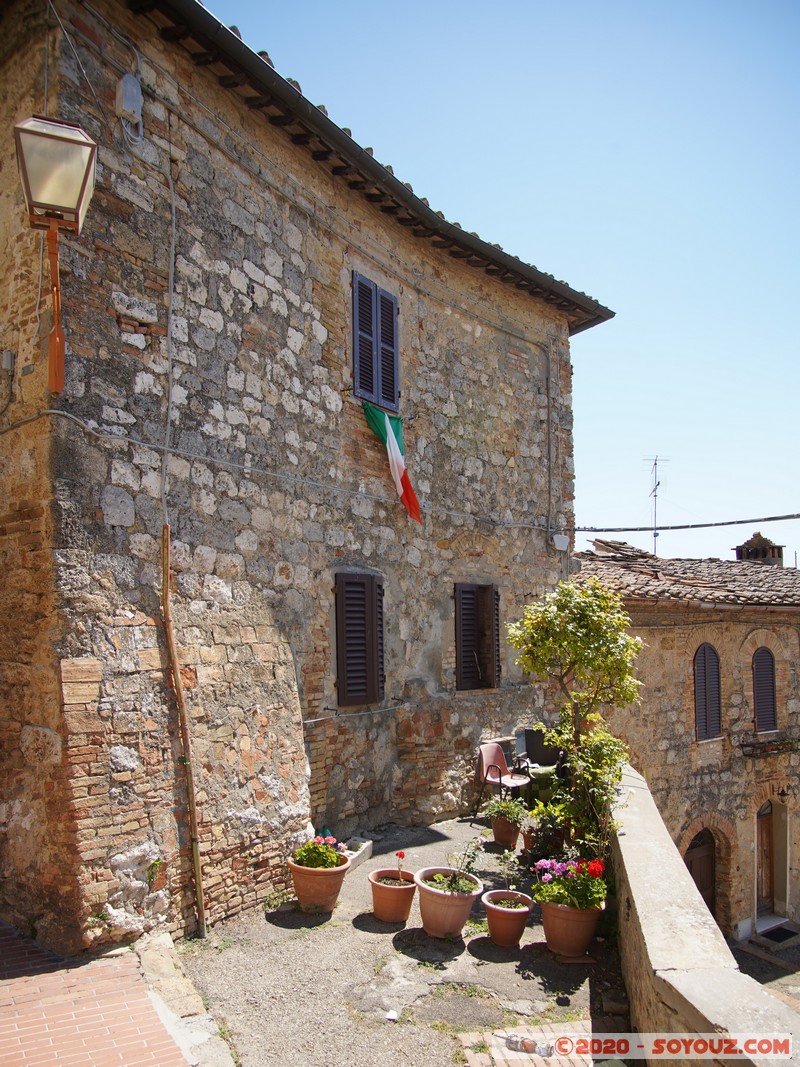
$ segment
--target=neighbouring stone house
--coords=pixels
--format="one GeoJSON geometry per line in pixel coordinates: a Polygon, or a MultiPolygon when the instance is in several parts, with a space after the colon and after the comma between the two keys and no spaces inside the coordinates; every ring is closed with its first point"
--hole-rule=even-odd
{"type": "Polygon", "coordinates": [[[798,784],[800,724],[800,571],[757,562],[660,558],[621,542],[594,541],[595,552],[579,553],[580,580],[593,576],[622,596],[635,633],[644,640],[636,671],[643,683],[640,705],[632,709],[610,709],[609,724],[630,746],[633,765],[645,776],[665,823],[722,930],[740,938],[775,924],[781,917],[800,921],[798,784]]]}
{"type": "Polygon", "coordinates": [[[502,634],[526,600],[553,586],[568,565],[560,536],[571,529],[573,492],[570,336],[612,316],[602,305],[443,218],[365,149],[195,0],[16,0],[3,6],[0,71],[5,145],[0,172],[0,560],[0,913],[60,950],[128,936],[161,920],[181,931],[195,926],[193,848],[196,844],[209,920],[252,906],[284,881],[283,859],[309,825],[328,825],[340,836],[389,819],[426,822],[461,810],[479,742],[511,733],[542,705],[540,690],[523,684],[502,634]],[[46,255],[42,277],[39,235],[28,227],[13,155],[12,125],[39,113],[80,125],[98,144],[96,191],[81,235],[60,240],[67,382],[59,396],[48,393],[46,338],[52,322],[46,255]],[[411,520],[396,496],[384,447],[365,422],[363,399],[400,418],[410,478],[421,503],[421,525],[411,520]]]}

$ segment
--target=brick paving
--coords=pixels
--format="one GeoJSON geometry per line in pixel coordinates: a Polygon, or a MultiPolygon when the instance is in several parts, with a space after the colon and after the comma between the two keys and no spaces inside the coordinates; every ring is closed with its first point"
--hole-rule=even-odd
{"type": "Polygon", "coordinates": [[[459,1034],[468,1067],[561,1067],[591,1067],[593,1060],[591,1056],[559,1055],[553,1046],[559,1039],[566,1044],[563,1051],[576,1039],[590,1039],[592,1035],[592,1023],[587,1018],[568,1023],[544,1024],[538,1026],[520,1025],[508,1030],[499,1029],[484,1033],[463,1033],[459,1034]],[[508,1048],[505,1040],[510,1034],[528,1039],[530,1051],[508,1048]],[[536,1048],[543,1054],[537,1054],[536,1048]]]}
{"type": "Polygon", "coordinates": [[[65,960],[18,936],[7,924],[0,922],[0,1067],[45,1067],[52,1063],[62,1067],[186,1067],[186,1061],[159,1018],[150,999],[136,954],[125,949],[87,960],[65,960]]]}

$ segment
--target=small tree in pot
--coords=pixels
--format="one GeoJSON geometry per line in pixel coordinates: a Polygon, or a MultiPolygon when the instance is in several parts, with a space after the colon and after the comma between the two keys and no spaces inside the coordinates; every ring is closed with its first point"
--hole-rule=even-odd
{"type": "Polygon", "coordinates": [[[611,733],[600,713],[602,706],[626,706],[636,702],[640,685],[632,672],[642,642],[629,633],[630,620],[618,595],[593,578],[583,583],[575,581],[563,583],[536,603],[525,607],[521,621],[508,625],[508,640],[519,652],[517,663],[528,676],[554,681],[565,700],[556,726],[545,733],[545,743],[565,751],[567,768],[553,793],[552,803],[564,805],[566,838],[585,854],[607,858],[616,790],[628,754],[625,744],[611,733]]]}

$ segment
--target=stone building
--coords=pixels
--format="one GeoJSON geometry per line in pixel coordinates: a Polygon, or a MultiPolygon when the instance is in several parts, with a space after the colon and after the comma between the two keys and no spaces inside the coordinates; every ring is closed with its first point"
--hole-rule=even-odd
{"type": "Polygon", "coordinates": [[[643,685],[639,707],[609,711],[609,724],[630,745],[632,763],[645,776],[666,825],[722,930],[740,938],[778,925],[781,919],[800,921],[798,783],[800,723],[800,571],[756,562],[660,558],[620,542],[594,541],[595,553],[579,553],[580,580],[593,576],[622,595],[635,632],[645,642],[636,667],[643,685]]]}
{"type": "Polygon", "coordinates": [[[309,826],[329,826],[339,837],[389,819],[425,822],[459,811],[482,737],[512,734],[542,702],[538,690],[524,685],[502,634],[527,599],[550,588],[564,572],[573,493],[570,336],[612,316],[602,305],[445,219],[284,78],[195,0],[14,1],[3,6],[0,69],[6,148],[0,176],[0,548],[4,577],[0,592],[0,913],[60,950],[128,936],[159,921],[191,930],[204,903],[210,921],[254,904],[283,881],[283,859],[309,826]],[[9,137],[15,122],[42,113],[81,126],[98,144],[96,189],[81,235],[61,235],[61,278],[67,373],[62,393],[48,392],[47,336],[53,321],[46,258],[27,220],[9,137]],[[363,400],[399,418],[409,476],[421,504],[421,524],[411,520],[396,496],[384,445],[366,424],[363,400]]]}

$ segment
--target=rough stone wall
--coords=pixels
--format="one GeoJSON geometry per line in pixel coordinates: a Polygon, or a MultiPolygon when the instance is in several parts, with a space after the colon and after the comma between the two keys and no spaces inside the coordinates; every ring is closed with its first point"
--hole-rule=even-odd
{"type": "MultiPolygon", "coordinates": [[[[63,631],[54,591],[53,534],[52,436],[48,419],[35,417],[48,405],[45,338],[52,325],[47,258],[44,254],[43,301],[38,302],[40,239],[28,230],[16,167],[7,141],[4,166],[0,167],[0,344],[5,366],[0,372],[0,470],[0,790],[0,911],[22,930],[56,941],[60,914],[79,912],[77,829],[65,757],[65,737],[56,649],[63,631]]],[[[9,136],[16,121],[44,110],[44,10],[40,4],[30,2],[19,5],[18,19],[3,25],[0,41],[0,64],[3,92],[0,96],[0,121],[9,136]]]]}
{"type": "MultiPolygon", "coordinates": [[[[800,765],[800,752],[783,752],[756,758],[743,755],[741,744],[755,739],[751,663],[755,649],[764,644],[774,652],[776,673],[777,737],[800,738],[800,678],[797,667],[800,638],[795,614],[744,608],[734,613],[679,606],[628,604],[634,631],[645,643],[637,664],[637,675],[645,682],[639,707],[609,712],[609,724],[629,743],[632,764],[645,776],[663,819],[683,855],[699,831],[709,828],[716,842],[716,918],[725,932],[744,932],[754,913],[756,866],[756,813],[767,799],[781,807],[780,789],[791,792],[788,803],[790,855],[796,855],[800,839],[793,788],[800,765]],[[695,741],[693,659],[698,646],[707,641],[715,647],[720,658],[722,728],[720,738],[695,741]]],[[[793,918],[800,914],[800,900],[794,876],[786,913],[793,918]]]]}
{"type": "MultiPolygon", "coordinates": [[[[57,405],[71,417],[43,416],[54,441],[49,467],[54,503],[46,583],[57,611],[61,685],[60,760],[81,868],[79,903],[64,920],[63,939],[114,940],[166,919],[176,930],[192,927],[192,882],[186,820],[186,787],[161,612],[162,528],[168,519],[171,533],[171,591],[181,673],[190,714],[206,895],[210,919],[251,905],[284,878],[281,861],[310,818],[342,835],[390,817],[422,822],[463,809],[479,740],[528,723],[541,711],[542,695],[522,682],[503,642],[503,686],[479,693],[455,693],[453,584],[464,580],[499,585],[503,623],[560,577],[564,558],[549,546],[544,529],[570,526],[573,494],[569,353],[565,322],[549,308],[417,241],[316,166],[308,156],[121,5],[97,3],[115,27],[137,43],[145,93],[144,140],[132,149],[108,131],[69,46],[59,42],[60,116],[81,123],[100,143],[97,189],[82,236],[61,244],[67,353],[66,388],[57,405]],[[425,513],[423,528],[411,523],[394,495],[384,449],[368,429],[352,392],[351,275],[355,269],[398,296],[402,396],[407,462],[425,513]],[[336,709],[334,574],[345,566],[381,573],[385,589],[386,699],[380,708],[336,709]]],[[[62,4],[84,71],[107,114],[113,116],[116,79],[131,66],[131,52],[91,10],[62,4]]],[[[33,238],[17,236],[26,270],[33,274],[33,238]]],[[[17,720],[17,694],[9,694],[10,719],[17,720]]]]}

